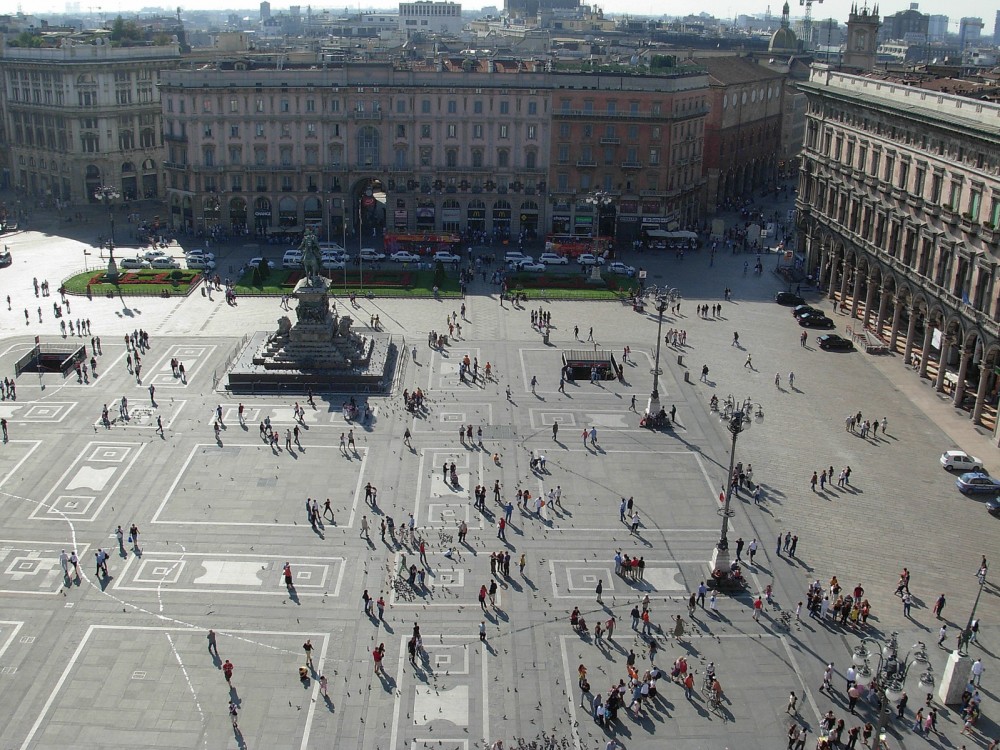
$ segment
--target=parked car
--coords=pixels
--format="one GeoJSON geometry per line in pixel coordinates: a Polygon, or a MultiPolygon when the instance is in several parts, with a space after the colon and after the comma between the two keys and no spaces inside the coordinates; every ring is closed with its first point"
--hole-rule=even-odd
{"type": "Polygon", "coordinates": [[[199,249],[195,249],[190,251],[186,251],[185,255],[188,259],[197,258],[201,258],[208,261],[215,261],[216,258],[214,254],[205,250],[199,249]]]}
{"type": "Polygon", "coordinates": [[[420,255],[406,251],[398,251],[393,253],[389,256],[389,260],[394,262],[403,263],[416,262],[420,261],[420,255]]]}
{"type": "Polygon", "coordinates": [[[834,351],[851,351],[855,348],[852,341],[835,334],[826,334],[817,337],[818,346],[823,350],[834,351]]]}
{"type": "Polygon", "coordinates": [[[207,260],[197,257],[189,257],[187,260],[188,269],[193,270],[214,271],[216,267],[215,261],[207,260]]]}
{"type": "Polygon", "coordinates": [[[376,262],[385,260],[386,257],[384,253],[379,252],[373,248],[362,248],[359,252],[359,259],[366,262],[376,262]]]}
{"type": "Polygon", "coordinates": [[[527,261],[517,266],[518,270],[522,272],[544,272],[547,268],[546,264],[534,261],[527,261]]]}
{"type": "Polygon", "coordinates": [[[614,274],[624,275],[632,278],[635,275],[636,271],[635,267],[626,264],[618,261],[615,261],[608,265],[607,271],[614,274]]]}
{"type": "Polygon", "coordinates": [[[798,320],[800,326],[804,327],[828,329],[835,327],[834,321],[825,315],[821,313],[813,315],[802,315],[798,320]]]}
{"type": "Polygon", "coordinates": [[[817,308],[804,304],[794,307],[791,311],[792,317],[799,318],[801,315],[813,313],[813,314],[822,313],[822,311],[817,308]]]}
{"type": "Polygon", "coordinates": [[[138,256],[134,258],[123,258],[118,264],[120,269],[132,270],[149,269],[151,266],[150,262],[138,256]]]}
{"type": "Polygon", "coordinates": [[[977,494],[984,493],[996,495],[1000,495],[1000,481],[980,472],[971,472],[960,475],[956,480],[956,485],[963,494],[977,494]]]}
{"type": "Polygon", "coordinates": [[[150,261],[151,268],[156,269],[180,269],[180,263],[172,257],[157,257],[150,261]]]}
{"type": "Polygon", "coordinates": [[[994,516],[1000,517],[1000,498],[995,497],[986,502],[986,506],[987,512],[994,516]]]}
{"type": "Polygon", "coordinates": [[[346,261],[334,259],[322,259],[321,264],[322,268],[326,270],[344,270],[346,267],[346,261]]]}
{"type": "Polygon", "coordinates": [[[446,251],[439,251],[434,253],[433,258],[433,262],[452,263],[458,264],[461,260],[460,256],[454,254],[446,251]]]}
{"type": "Polygon", "coordinates": [[[302,252],[296,249],[291,249],[286,251],[282,259],[282,268],[291,270],[304,268],[302,260],[303,256],[302,252]]]}
{"type": "Polygon", "coordinates": [[[160,249],[155,248],[145,252],[142,256],[145,260],[152,261],[157,258],[166,257],[166,252],[160,249]]]}
{"type": "Polygon", "coordinates": [[[983,462],[978,458],[962,451],[954,450],[944,451],[940,458],[940,463],[945,470],[950,472],[957,470],[964,472],[979,473],[983,473],[983,462]]]}
{"type": "Polygon", "coordinates": [[[0,251],[0,267],[6,267],[12,265],[12,255],[9,250],[0,251]]]}
{"type": "Polygon", "coordinates": [[[799,295],[789,292],[778,292],[774,298],[775,302],[781,305],[798,306],[805,305],[805,300],[799,295]]]}
{"type": "Polygon", "coordinates": [[[538,259],[538,263],[558,265],[567,265],[569,261],[568,257],[559,254],[557,253],[547,252],[541,254],[538,259]]]}
{"type": "Polygon", "coordinates": [[[590,253],[583,253],[576,258],[579,265],[583,266],[604,265],[605,261],[603,258],[590,253]]]}
{"type": "Polygon", "coordinates": [[[531,257],[526,255],[519,251],[506,251],[504,258],[504,263],[517,263],[531,257]]]}
{"type": "MultiPolygon", "coordinates": [[[[248,260],[248,265],[254,267],[258,267],[263,259],[262,257],[255,257],[248,260]]],[[[267,259],[267,266],[270,270],[274,270],[276,266],[273,260],[267,259]]]]}

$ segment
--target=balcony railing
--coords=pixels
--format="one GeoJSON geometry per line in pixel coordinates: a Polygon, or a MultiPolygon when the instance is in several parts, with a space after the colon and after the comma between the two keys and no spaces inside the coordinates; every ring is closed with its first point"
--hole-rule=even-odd
{"type": "Polygon", "coordinates": [[[607,137],[599,139],[600,145],[617,145],[621,143],[621,139],[612,137],[607,137]]]}
{"type": "Polygon", "coordinates": [[[641,162],[635,161],[625,161],[621,163],[621,169],[640,169],[642,166],[641,162]]]}
{"type": "Polygon", "coordinates": [[[590,160],[578,160],[575,165],[579,168],[593,168],[597,166],[596,161],[590,160]]]}
{"type": "Polygon", "coordinates": [[[359,120],[364,120],[377,121],[381,120],[381,111],[373,112],[368,112],[352,111],[352,119],[359,120]]]}

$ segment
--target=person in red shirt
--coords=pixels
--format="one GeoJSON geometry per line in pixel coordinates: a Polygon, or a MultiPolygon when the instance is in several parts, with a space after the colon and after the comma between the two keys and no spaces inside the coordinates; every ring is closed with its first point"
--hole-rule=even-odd
{"type": "Polygon", "coordinates": [[[234,669],[234,665],[227,659],[222,666],[222,670],[227,683],[232,684],[231,681],[234,669]]]}
{"type": "Polygon", "coordinates": [[[372,653],[374,664],[374,670],[375,674],[384,674],[382,664],[385,648],[383,643],[380,643],[379,646],[374,649],[372,653]]]}

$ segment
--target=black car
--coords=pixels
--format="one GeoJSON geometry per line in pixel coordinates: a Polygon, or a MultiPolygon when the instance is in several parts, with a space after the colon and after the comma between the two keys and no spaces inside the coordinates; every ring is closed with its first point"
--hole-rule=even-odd
{"type": "Polygon", "coordinates": [[[817,308],[803,304],[802,305],[798,305],[791,310],[793,317],[797,318],[807,314],[822,314],[822,311],[817,308]]]}
{"type": "Polygon", "coordinates": [[[824,350],[839,351],[851,351],[855,348],[852,341],[835,334],[826,334],[817,337],[817,342],[820,348],[824,350]]]}
{"type": "Polygon", "coordinates": [[[1000,517],[1000,498],[995,497],[986,502],[986,508],[989,513],[994,516],[1000,517]]]}
{"type": "Polygon", "coordinates": [[[796,294],[786,291],[786,292],[777,292],[773,300],[780,305],[795,306],[805,305],[805,301],[802,297],[796,294]]]}
{"type": "Polygon", "coordinates": [[[6,267],[12,265],[12,255],[9,250],[5,250],[0,253],[0,267],[6,267]]]}
{"type": "Polygon", "coordinates": [[[803,327],[820,328],[827,329],[835,327],[834,321],[822,313],[802,315],[798,319],[799,325],[803,327]]]}

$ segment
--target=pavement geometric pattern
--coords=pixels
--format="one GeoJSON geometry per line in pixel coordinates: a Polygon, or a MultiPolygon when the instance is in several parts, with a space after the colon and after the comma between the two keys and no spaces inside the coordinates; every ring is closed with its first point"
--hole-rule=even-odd
{"type": "MultiPolygon", "coordinates": [[[[273,451],[259,436],[265,417],[282,433],[294,425],[294,398],[246,397],[244,425],[237,419],[239,400],[213,386],[244,334],[271,328],[280,312],[274,299],[240,299],[237,308],[196,294],[186,300],[71,298],[72,316],[89,317],[102,342],[99,375],[86,384],[52,375],[18,377],[16,401],[0,401],[11,439],[0,450],[0,688],[0,747],[29,749],[82,745],[163,748],[478,748],[502,738],[506,747],[604,748],[612,736],[626,747],[773,748],[786,737],[788,691],[800,695],[799,720],[815,732],[829,708],[844,716],[846,701],[817,691],[827,661],[842,675],[859,634],[817,620],[788,618],[811,580],[862,583],[873,605],[868,634],[900,633],[900,643],[936,640],[939,623],[928,610],[939,592],[947,592],[950,629],[964,625],[976,592],[974,569],[996,546],[996,527],[978,500],[960,496],[936,462],[941,450],[958,444],[997,466],[995,447],[953,421],[930,391],[894,361],[801,348],[794,320],[768,298],[781,286],[766,257],[764,276],[743,275],[743,257],[699,252],[683,258],[629,255],[655,281],[682,289],[681,312],[664,315],[663,330],[685,329],[688,344],[661,349],[660,398],[677,409],[677,429],[661,434],[641,429],[629,406],[634,394],[641,410],[651,389],[657,318],[614,303],[534,303],[553,314],[551,346],[530,327],[528,310],[500,306],[494,289],[477,281],[470,290],[462,337],[436,353],[425,342],[458,302],[365,300],[354,318],[378,313],[391,334],[418,350],[389,397],[371,399],[372,421],[347,424],[341,413],[346,394],[319,394],[300,427],[300,445],[273,451]],[[718,496],[729,462],[730,436],[706,402],[713,393],[757,402],[765,415],[737,443],[737,460],[752,465],[764,502],[737,501],[729,538],[761,541],[755,563],[746,568],[754,594],[771,584],[776,602],[757,623],[747,593],[688,615],[687,598],[705,577],[721,523],[718,496]],[[583,664],[596,691],[625,679],[629,651],[643,668],[656,641],[655,663],[667,670],[682,654],[699,674],[693,699],[665,678],[654,700],[605,731],[582,708],[576,670],[583,664]],[[622,382],[558,384],[561,352],[594,345],[573,340],[573,326],[593,330],[600,348],[633,351],[622,382]],[[533,498],[559,487],[561,503],[514,508],[503,540],[496,531],[505,510],[492,497],[498,479],[505,502],[526,489],[533,498]],[[126,370],[123,334],[139,327],[152,335],[141,386],[126,370]],[[843,417],[857,411],[889,419],[888,435],[864,439],[843,429],[843,417]],[[716,663],[727,698],[720,711],[709,708],[699,678],[709,661],[716,663]],[[809,491],[811,472],[852,466],[850,487],[809,491]],[[495,380],[461,383],[454,364],[467,354],[491,365],[495,380]],[[591,624],[616,619],[611,638],[580,637],[568,623],[575,606],[591,624]],[[903,565],[913,573],[914,616],[907,619],[892,592],[903,565]],[[645,559],[642,581],[615,575],[617,550],[645,559]],[[649,637],[633,630],[629,611],[648,595],[654,628],[649,637]],[[719,302],[726,286],[735,290],[721,317],[699,317],[695,305],[719,302]],[[400,393],[419,387],[427,393],[426,411],[406,412],[400,393]],[[632,497],[641,522],[635,533],[619,517],[619,499],[632,497]],[[787,530],[799,536],[797,556],[776,554],[775,538],[787,530]],[[490,552],[510,552],[511,575],[491,575],[490,552]],[[118,547],[114,528],[135,523],[140,544],[118,547]],[[314,529],[305,514],[306,497],[331,507],[314,529]],[[116,417],[122,395],[129,399],[130,419],[100,424],[103,404],[116,417]],[[363,611],[364,593],[386,600],[384,620],[363,611]],[[483,445],[459,440],[458,426],[484,427],[483,445]],[[58,556],[63,549],[79,554],[79,569],[64,576],[58,556]],[[108,578],[95,574],[97,549],[110,551],[108,578]],[[493,604],[479,605],[480,586],[498,584],[493,604]],[[384,674],[375,674],[371,651],[384,643],[384,674]],[[185,361],[187,384],[172,377],[172,357],[185,361]],[[407,648],[416,624],[423,645],[411,661],[407,648]],[[474,508],[475,485],[488,487],[485,510],[474,508]],[[307,639],[313,644],[312,668],[300,679],[307,639]],[[218,631],[218,659],[208,652],[208,628],[218,631]],[[239,705],[239,731],[227,719],[230,699],[239,705]],[[217,442],[211,428],[219,406],[225,426],[217,442]],[[355,448],[341,449],[340,434],[353,429],[355,448]],[[231,686],[220,671],[227,658],[236,666],[231,686]],[[672,635],[675,614],[686,621],[683,637],[672,635]],[[423,584],[408,581],[411,564],[424,572],[423,584]],[[364,496],[369,483],[379,491],[374,507],[364,496]],[[531,468],[531,459],[545,455],[545,471],[531,468]],[[596,426],[596,446],[581,435],[596,426]],[[442,472],[455,463],[457,484],[442,472]],[[395,533],[379,533],[390,515],[395,533]]],[[[1,272],[14,304],[0,313],[0,366],[6,375],[37,334],[60,341],[56,320],[24,325],[21,309],[37,307],[30,278],[62,278],[82,247],[72,239],[27,232],[8,238],[16,265],[1,272]]],[[[991,674],[998,607],[995,587],[988,583],[979,605],[981,650],[991,674]]],[[[889,747],[917,748],[926,741],[899,724],[890,729],[889,747]]],[[[262,250],[240,245],[217,249],[222,269],[262,250]]],[[[960,717],[943,708],[938,725],[957,746],[960,717]]],[[[981,731],[991,736],[994,694],[986,687],[981,731]]],[[[931,662],[940,677],[947,651],[940,649],[931,662]]]]}

